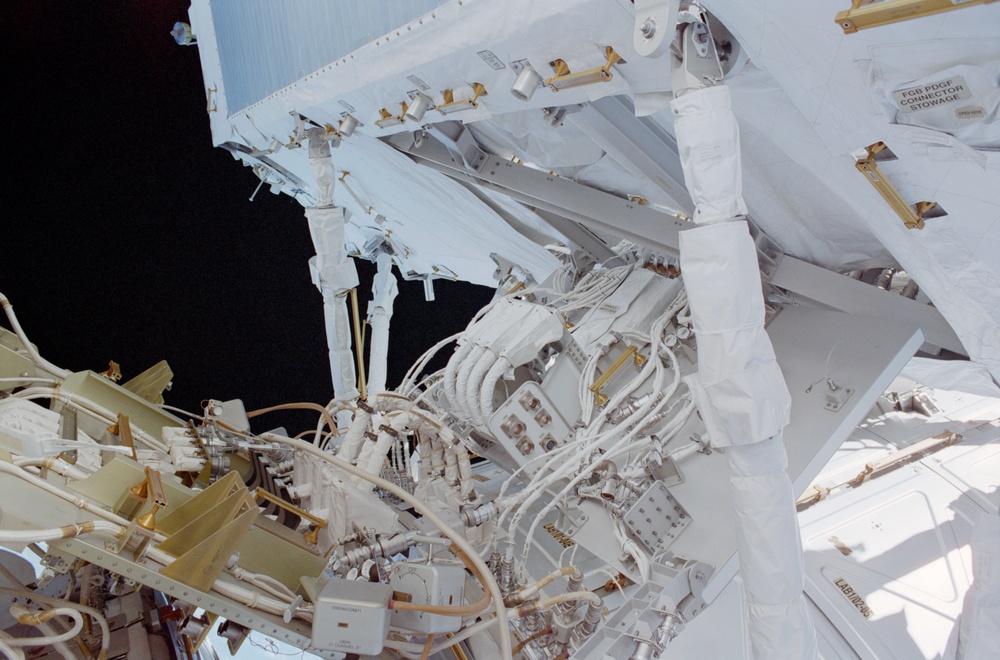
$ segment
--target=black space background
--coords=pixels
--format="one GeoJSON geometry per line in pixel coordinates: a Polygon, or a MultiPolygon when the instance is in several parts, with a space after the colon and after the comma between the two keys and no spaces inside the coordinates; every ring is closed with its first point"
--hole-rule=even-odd
{"type": "MultiPolygon", "coordinates": [[[[0,290],[11,299],[24,329],[44,357],[70,370],[104,370],[110,358],[120,363],[126,380],[165,358],[176,374],[166,403],[194,410],[204,398],[243,398],[248,410],[282,402],[330,400],[331,389],[320,294],[311,283],[307,262],[314,253],[302,207],[290,197],[262,189],[252,204],[248,200],[259,180],[223,151],[212,147],[198,51],[176,45],[168,32],[176,20],[187,21],[188,0],[35,1],[6,3],[8,32],[3,39],[5,86],[3,214],[0,218],[0,290]]],[[[436,280],[436,302],[424,302],[422,284],[400,281],[390,339],[389,386],[395,386],[412,362],[438,339],[460,330],[493,293],[489,289],[436,280]]],[[[270,416],[261,421],[260,431],[284,423],[293,432],[314,424],[312,415],[270,416]]],[[[359,260],[363,314],[375,267],[359,260]]]]}

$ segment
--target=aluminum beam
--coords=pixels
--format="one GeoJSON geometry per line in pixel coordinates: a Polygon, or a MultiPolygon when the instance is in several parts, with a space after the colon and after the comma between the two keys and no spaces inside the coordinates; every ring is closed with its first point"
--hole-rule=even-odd
{"type": "Polygon", "coordinates": [[[691,217],[695,206],[684,184],[684,177],[675,139],[654,122],[644,118],[636,118],[633,108],[621,97],[613,96],[599,99],[586,105],[578,112],[567,114],[566,120],[585,133],[616,161],[633,174],[645,177],[672,198],[675,208],[691,217]]]}
{"type": "MultiPolygon", "coordinates": [[[[429,137],[416,146],[407,134],[396,134],[388,142],[417,162],[463,182],[468,182],[500,192],[525,204],[573,221],[595,233],[613,235],[667,254],[679,256],[679,233],[693,225],[656,210],[556,175],[492,155],[486,155],[473,170],[456,161],[442,143],[429,137]]],[[[780,259],[769,283],[790,292],[792,303],[838,310],[859,316],[906,323],[921,328],[925,338],[925,350],[945,349],[963,355],[967,354],[954,331],[936,308],[859,282],[785,254],[780,259]]]]}

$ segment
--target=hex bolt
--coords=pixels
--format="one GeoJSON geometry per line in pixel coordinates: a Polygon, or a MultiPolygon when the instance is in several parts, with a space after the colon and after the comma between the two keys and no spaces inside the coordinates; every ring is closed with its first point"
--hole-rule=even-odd
{"type": "Polygon", "coordinates": [[[640,31],[644,39],[651,39],[656,33],[656,22],[651,18],[647,18],[644,22],[640,27],[640,31]]]}

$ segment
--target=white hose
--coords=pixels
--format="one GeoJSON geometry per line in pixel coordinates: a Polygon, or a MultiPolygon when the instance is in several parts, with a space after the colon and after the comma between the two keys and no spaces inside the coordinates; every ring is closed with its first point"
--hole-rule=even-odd
{"type": "Polygon", "coordinates": [[[83,627],[83,618],[81,613],[75,609],[67,607],[59,607],[49,610],[33,613],[21,603],[16,603],[10,606],[10,612],[20,623],[28,625],[35,625],[39,622],[43,622],[55,616],[66,616],[71,618],[74,622],[70,629],[66,632],[52,636],[44,636],[25,638],[10,638],[4,640],[5,644],[16,647],[30,647],[50,645],[68,640],[77,636],[83,627]]]}
{"type": "Polygon", "coordinates": [[[6,656],[10,660],[25,660],[25,655],[21,649],[8,644],[7,641],[12,637],[0,629],[0,649],[6,656]]]}
{"type": "Polygon", "coordinates": [[[341,444],[337,450],[337,456],[348,461],[353,461],[357,458],[359,450],[364,440],[364,435],[368,428],[371,421],[371,415],[364,410],[359,408],[355,413],[354,419],[341,444]]]}
{"type": "Polygon", "coordinates": [[[452,410],[459,410],[457,387],[457,381],[459,370],[465,363],[467,358],[475,346],[470,343],[460,343],[453,354],[446,366],[444,376],[444,389],[445,397],[452,410]]]}
{"type": "MultiPolygon", "coordinates": [[[[496,618],[490,617],[476,623],[464,629],[430,648],[428,656],[432,656],[440,652],[444,651],[479,632],[483,631],[496,623],[496,618]]],[[[406,652],[421,653],[424,649],[423,644],[416,644],[389,639],[383,644],[387,648],[406,652]]]]}
{"type": "MultiPolygon", "coordinates": [[[[483,380],[486,375],[500,359],[491,350],[487,349],[471,371],[467,382],[462,403],[468,412],[471,419],[478,426],[483,424],[480,408],[480,390],[483,384],[483,380]]],[[[460,389],[459,394],[464,394],[460,389]]]]}
{"type": "Polygon", "coordinates": [[[479,571],[485,582],[485,586],[498,606],[496,622],[499,629],[502,660],[510,660],[512,656],[507,616],[502,605],[503,595],[489,568],[468,541],[445,522],[430,508],[423,502],[398,486],[373,475],[368,474],[346,462],[323,452],[309,443],[271,433],[265,433],[260,437],[265,441],[281,443],[313,455],[345,471],[360,477],[389,492],[400,499],[412,505],[417,513],[421,514],[426,520],[440,529],[443,535],[449,538],[468,558],[479,571]]]}
{"type": "Polygon", "coordinates": [[[45,542],[69,538],[91,533],[105,533],[116,537],[122,534],[123,528],[119,525],[104,521],[89,521],[81,523],[74,523],[58,528],[17,530],[0,529],[0,543],[21,544],[45,542]]]}
{"type": "Polygon", "coordinates": [[[21,341],[32,360],[39,367],[61,379],[67,378],[72,373],[57,366],[41,357],[31,344],[18,321],[12,305],[6,296],[0,293],[0,305],[2,305],[13,330],[21,341]]]}
{"type": "MultiPolygon", "coordinates": [[[[81,497],[66,492],[44,480],[37,477],[10,463],[0,460],[0,472],[5,472],[22,479],[31,484],[59,498],[71,503],[75,506],[114,523],[122,527],[127,527],[132,523],[128,520],[102,508],[81,497]]],[[[154,540],[161,543],[166,537],[161,534],[154,534],[154,540]]]]}
{"type": "Polygon", "coordinates": [[[477,367],[478,363],[485,353],[489,353],[483,346],[474,346],[464,361],[460,365],[456,382],[456,398],[455,403],[457,410],[467,417],[472,417],[467,404],[468,400],[467,390],[472,371],[477,367]]]}
{"type": "Polygon", "coordinates": [[[46,378],[30,377],[12,377],[10,378],[0,378],[0,385],[9,384],[29,383],[34,384],[43,384],[51,386],[56,386],[60,384],[60,380],[46,378]]]}
{"type": "Polygon", "coordinates": [[[480,423],[485,426],[494,412],[493,402],[495,387],[511,364],[505,358],[500,357],[493,365],[487,373],[483,380],[479,395],[478,411],[480,415],[480,423]]]}
{"type": "MultiPolygon", "coordinates": [[[[66,660],[78,660],[76,655],[69,648],[63,640],[52,644],[60,655],[66,660]]],[[[45,636],[54,636],[58,635],[55,629],[48,623],[40,623],[36,626],[45,636]]]]}
{"type": "MultiPolygon", "coordinates": [[[[290,604],[281,597],[273,597],[264,596],[256,592],[234,584],[229,583],[221,579],[217,579],[212,585],[212,589],[225,596],[253,608],[279,616],[283,615],[290,604]]],[[[147,558],[164,566],[169,566],[175,559],[157,548],[147,550],[147,558]]],[[[307,610],[299,610],[294,615],[310,621],[311,615],[307,610]]]]}
{"type": "MultiPolygon", "coordinates": [[[[33,387],[17,393],[12,396],[27,400],[42,399],[54,399],[98,419],[107,424],[116,424],[118,415],[90,400],[58,388],[33,387]]],[[[164,453],[169,453],[168,447],[160,441],[154,438],[142,429],[130,422],[130,426],[134,440],[164,453]]]]}
{"type": "MultiPolygon", "coordinates": [[[[90,474],[73,465],[72,465],[57,457],[46,456],[37,458],[29,457],[18,457],[13,460],[14,465],[21,467],[33,466],[48,469],[62,476],[75,480],[81,480],[90,476],[90,474]]],[[[92,445],[93,448],[101,448],[106,447],[103,445],[92,445]]]]}
{"type": "Polygon", "coordinates": [[[445,346],[461,337],[465,332],[459,332],[440,341],[425,352],[414,364],[407,373],[397,390],[408,395],[415,386],[416,379],[434,356],[445,346]]]}

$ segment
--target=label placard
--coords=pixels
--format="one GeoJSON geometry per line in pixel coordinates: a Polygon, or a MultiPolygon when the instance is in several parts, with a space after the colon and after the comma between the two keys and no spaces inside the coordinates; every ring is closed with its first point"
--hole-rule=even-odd
{"type": "Polygon", "coordinates": [[[484,50],[477,53],[485,62],[495,70],[500,70],[506,68],[506,66],[494,53],[489,50],[484,50]]]}
{"type": "Polygon", "coordinates": [[[844,595],[859,612],[866,619],[871,617],[873,613],[861,595],[856,592],[844,578],[838,578],[833,583],[844,595]]]}
{"type": "Polygon", "coordinates": [[[426,91],[430,89],[429,85],[416,75],[407,76],[407,80],[408,80],[417,87],[421,91],[426,91]]]}
{"type": "Polygon", "coordinates": [[[902,112],[909,113],[926,110],[971,98],[972,94],[964,79],[960,76],[953,76],[938,81],[903,89],[893,92],[893,98],[902,112]]]}
{"type": "Polygon", "coordinates": [[[984,118],[986,115],[985,109],[981,106],[970,106],[966,107],[958,108],[955,111],[955,116],[960,119],[973,119],[984,118]]]}

